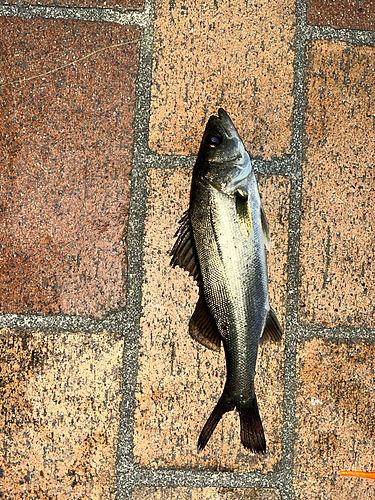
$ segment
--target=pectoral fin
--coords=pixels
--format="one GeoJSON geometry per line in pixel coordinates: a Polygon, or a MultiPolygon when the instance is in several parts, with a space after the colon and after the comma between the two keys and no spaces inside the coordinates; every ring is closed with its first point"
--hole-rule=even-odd
{"type": "Polygon", "coordinates": [[[249,204],[248,197],[246,193],[239,190],[237,190],[236,195],[236,211],[239,224],[242,232],[245,237],[247,237],[251,234],[252,223],[249,204]]]}
{"type": "Polygon", "coordinates": [[[283,332],[280,324],[273,309],[270,308],[262,336],[260,340],[260,345],[262,345],[265,341],[270,340],[274,342],[281,342],[283,332]]]}
{"type": "Polygon", "coordinates": [[[197,303],[196,307],[189,324],[189,332],[191,337],[206,347],[216,351],[220,351],[221,339],[217,327],[202,296],[200,296],[197,303]]]}
{"type": "Polygon", "coordinates": [[[172,258],[170,263],[173,267],[178,266],[189,272],[199,284],[201,281],[200,269],[190,220],[189,210],[187,210],[179,221],[180,225],[175,235],[177,239],[171,251],[172,258]]]}
{"type": "Polygon", "coordinates": [[[271,244],[270,234],[269,225],[267,218],[262,205],[261,206],[261,221],[263,233],[264,241],[265,246],[268,251],[270,250],[271,244]]]}

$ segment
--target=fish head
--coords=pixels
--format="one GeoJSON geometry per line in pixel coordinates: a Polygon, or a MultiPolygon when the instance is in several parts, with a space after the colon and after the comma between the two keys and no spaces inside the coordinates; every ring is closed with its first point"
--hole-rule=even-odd
{"type": "Polygon", "coordinates": [[[239,189],[253,171],[250,158],[234,125],[226,111],[220,108],[218,111],[218,116],[212,115],[209,119],[207,123],[200,147],[196,164],[194,171],[195,178],[202,179],[210,184],[216,189],[230,195],[239,189]]]}

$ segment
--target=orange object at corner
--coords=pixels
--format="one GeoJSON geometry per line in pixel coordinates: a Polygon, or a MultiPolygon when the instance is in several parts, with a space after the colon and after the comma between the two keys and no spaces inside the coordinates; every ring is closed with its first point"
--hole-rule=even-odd
{"type": "Polygon", "coordinates": [[[340,471],[340,476],[346,476],[357,477],[366,478],[375,479],[375,472],[371,472],[353,471],[340,471]]]}

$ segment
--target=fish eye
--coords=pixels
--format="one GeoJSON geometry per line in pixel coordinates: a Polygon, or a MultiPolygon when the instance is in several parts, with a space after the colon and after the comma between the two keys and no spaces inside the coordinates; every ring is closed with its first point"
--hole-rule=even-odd
{"type": "Polygon", "coordinates": [[[205,144],[211,147],[216,147],[221,144],[222,140],[222,138],[220,134],[216,133],[217,134],[207,134],[205,138],[205,144]]]}

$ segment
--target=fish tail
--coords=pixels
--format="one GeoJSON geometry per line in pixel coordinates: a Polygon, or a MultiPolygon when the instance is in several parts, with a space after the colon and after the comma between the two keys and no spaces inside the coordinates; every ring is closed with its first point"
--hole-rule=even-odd
{"type": "Polygon", "coordinates": [[[234,409],[235,405],[224,393],[219,400],[207,421],[202,430],[198,440],[198,450],[202,450],[206,445],[211,436],[220,420],[225,413],[230,411],[234,409]]]}
{"type": "Polygon", "coordinates": [[[238,412],[239,410],[241,433],[241,441],[244,447],[256,453],[265,453],[266,449],[266,444],[263,427],[260,416],[256,397],[254,393],[254,398],[245,404],[239,405],[238,412]]]}
{"type": "Polygon", "coordinates": [[[206,445],[223,415],[237,407],[240,417],[241,437],[241,441],[244,447],[256,453],[265,453],[266,449],[266,443],[262,424],[259,412],[256,396],[246,403],[236,403],[224,392],[203,428],[198,440],[198,449],[202,450],[206,445]]]}

